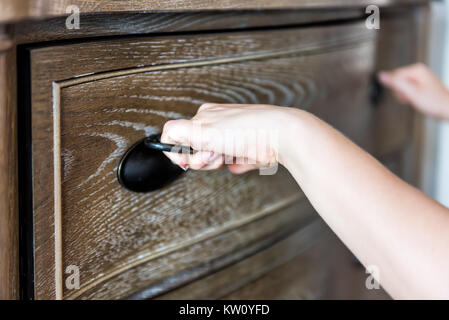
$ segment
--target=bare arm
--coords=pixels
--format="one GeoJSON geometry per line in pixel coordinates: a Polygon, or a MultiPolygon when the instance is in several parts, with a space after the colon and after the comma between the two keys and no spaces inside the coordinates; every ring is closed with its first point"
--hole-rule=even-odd
{"type": "Polygon", "coordinates": [[[305,119],[297,129],[297,135],[303,138],[301,148],[292,150],[283,162],[300,185],[315,208],[333,230],[365,266],[374,265],[378,267],[380,272],[380,283],[395,298],[449,298],[449,214],[448,210],[416,189],[405,183],[385,168],[372,157],[325,123],[309,115],[305,115],[305,119]]]}
{"type": "MultiPolygon", "coordinates": [[[[365,266],[373,265],[378,267],[380,272],[380,283],[395,298],[449,298],[449,210],[398,178],[367,153],[326,123],[307,112],[295,109],[263,105],[229,105],[207,104],[202,106],[192,120],[169,121],[164,128],[162,141],[188,144],[200,151],[195,156],[166,154],[175,162],[182,166],[189,165],[192,169],[211,170],[224,165],[225,154],[239,160],[243,159],[244,163],[227,165],[232,172],[240,173],[278,161],[290,171],[316,210],[365,266]],[[279,132],[279,144],[269,146],[251,140],[251,135],[241,134],[268,127],[279,132]],[[245,148],[239,150],[225,147],[225,140],[229,140],[229,132],[234,141],[244,142],[245,148]],[[220,133],[224,136],[226,130],[228,139],[220,139],[220,133]]],[[[442,115],[439,103],[437,115],[442,115]]],[[[410,98],[404,92],[402,99],[410,98]]]]}

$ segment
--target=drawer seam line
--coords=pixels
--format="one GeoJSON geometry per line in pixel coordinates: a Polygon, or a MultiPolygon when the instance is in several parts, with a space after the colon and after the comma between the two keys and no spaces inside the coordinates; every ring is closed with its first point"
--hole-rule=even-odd
{"type": "Polygon", "coordinates": [[[298,193],[286,199],[280,203],[275,204],[264,210],[261,210],[255,214],[241,219],[217,231],[205,235],[201,237],[195,238],[190,241],[183,242],[182,245],[178,245],[166,248],[166,249],[133,262],[123,264],[119,267],[103,273],[104,275],[92,280],[75,292],[65,297],[65,299],[75,299],[97,285],[107,280],[116,276],[129,269],[158,258],[177,251],[177,250],[205,241],[223,233],[227,232],[245,225],[279,210],[291,205],[296,202],[301,200],[305,200],[305,194],[297,192],[298,193]]]}
{"type": "Polygon", "coordinates": [[[254,54],[248,55],[205,60],[159,65],[151,66],[135,67],[104,72],[95,73],[91,73],[63,80],[54,81],[53,83],[57,84],[59,88],[65,88],[95,81],[141,73],[169,70],[184,68],[190,68],[241,62],[274,58],[296,54],[306,55],[327,53],[337,49],[350,49],[354,45],[360,45],[360,42],[370,43],[376,37],[359,37],[343,41],[335,41],[324,46],[319,43],[312,45],[307,48],[294,48],[275,52],[254,54]]]}

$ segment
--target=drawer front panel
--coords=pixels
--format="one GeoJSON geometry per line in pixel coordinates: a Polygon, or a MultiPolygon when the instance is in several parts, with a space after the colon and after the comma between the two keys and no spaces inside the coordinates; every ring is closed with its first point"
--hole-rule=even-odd
{"type": "MultiPolygon", "coordinates": [[[[369,85],[374,66],[375,41],[372,34],[361,24],[328,28],[294,29],[174,38],[125,40],[98,43],[35,49],[31,53],[33,145],[34,194],[35,268],[36,298],[89,298],[126,297],[185,271],[237,252],[270,236],[299,225],[313,211],[302,204],[303,195],[293,180],[282,167],[274,176],[260,176],[257,171],[235,177],[224,169],[213,172],[189,172],[169,186],[154,192],[144,194],[129,192],[119,185],[116,175],[117,163],[128,148],[144,136],[159,132],[167,120],[192,116],[200,104],[206,102],[229,103],[261,103],[304,108],[328,121],[363,146],[369,149],[371,140],[370,121],[372,109],[369,103],[369,85]],[[80,290],[70,290],[65,285],[65,269],[76,265],[80,271],[80,290]],[[278,214],[277,223],[263,223],[264,219],[278,214]],[[80,57],[66,54],[76,49],[89,51],[80,53],[80,57]],[[74,62],[78,64],[84,75],[75,72],[74,62]],[[203,47],[192,49],[197,43],[203,43],[203,47]],[[204,254],[193,253],[199,248],[204,254]],[[300,214],[290,214],[296,209],[300,214]]],[[[211,266],[203,268],[206,273],[211,266]]]]}
{"type": "Polygon", "coordinates": [[[305,299],[320,299],[328,290],[330,268],[332,264],[333,250],[338,243],[332,232],[322,220],[318,219],[266,249],[259,252],[246,259],[215,273],[158,297],[158,299],[169,299],[173,300],[186,299],[305,299]]]}

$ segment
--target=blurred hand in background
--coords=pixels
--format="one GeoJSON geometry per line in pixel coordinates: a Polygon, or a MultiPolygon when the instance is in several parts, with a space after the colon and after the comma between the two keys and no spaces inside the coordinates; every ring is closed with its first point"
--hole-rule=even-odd
{"type": "Polygon", "coordinates": [[[421,63],[415,64],[396,69],[388,72],[384,71],[379,73],[379,80],[384,86],[392,90],[399,102],[403,104],[409,104],[419,111],[426,115],[434,117],[443,120],[449,120],[449,91],[440,80],[428,67],[421,63]]]}

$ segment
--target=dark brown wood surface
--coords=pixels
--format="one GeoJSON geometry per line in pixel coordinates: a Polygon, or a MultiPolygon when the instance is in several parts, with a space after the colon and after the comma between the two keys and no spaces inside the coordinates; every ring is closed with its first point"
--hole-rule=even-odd
{"type": "MultiPolygon", "coordinates": [[[[409,15],[405,14],[399,14],[395,15],[385,15],[382,20],[384,31],[379,32],[379,39],[377,64],[376,68],[379,70],[391,70],[398,67],[407,65],[417,61],[417,27],[409,15]]],[[[412,138],[414,111],[408,106],[400,105],[392,94],[388,90],[384,90],[382,97],[375,114],[373,120],[376,126],[375,154],[384,155],[396,152],[400,147],[404,147],[406,142],[410,143],[412,138]]]]}
{"type": "MultiPolygon", "coordinates": [[[[302,230],[303,234],[299,233],[273,247],[273,249],[278,249],[282,245],[289,246],[292,248],[298,247],[301,243],[307,243],[307,247],[302,248],[302,250],[283,263],[278,265],[267,272],[259,272],[264,270],[263,266],[256,269],[261,271],[252,272],[251,276],[241,277],[249,282],[248,283],[220,297],[221,299],[230,300],[257,300],[290,299],[301,300],[322,299],[327,291],[332,264],[331,257],[332,250],[334,246],[331,244],[332,239],[329,235],[329,229],[325,227],[324,222],[319,220],[315,224],[308,229],[302,230]],[[314,241],[304,241],[307,233],[314,237],[314,241]],[[292,243],[285,243],[290,240],[292,243]]],[[[265,267],[271,263],[265,262],[265,267]]]]}
{"type": "Polygon", "coordinates": [[[330,229],[319,219],[268,248],[257,253],[224,269],[190,283],[182,287],[157,297],[157,299],[246,299],[250,300],[269,299],[359,299],[392,299],[382,288],[374,290],[367,289],[365,285],[368,274],[363,267],[330,229]]]}
{"type": "Polygon", "coordinates": [[[136,12],[149,11],[180,11],[223,10],[250,9],[289,9],[294,8],[298,9],[331,7],[335,8],[358,7],[365,7],[369,5],[377,5],[382,6],[416,4],[428,3],[428,0],[295,0],[280,0],[276,1],[268,0],[197,0],[181,1],[169,0],[153,1],[149,0],[131,1],[89,0],[63,0],[45,1],[25,0],[2,0],[0,3],[0,22],[8,22],[34,18],[42,18],[59,15],[66,15],[66,8],[70,5],[77,5],[82,13],[136,12]]]}
{"type": "MultiPolygon", "coordinates": [[[[123,1],[58,1],[6,0],[0,2],[0,152],[0,298],[19,298],[18,265],[17,155],[16,120],[16,57],[15,44],[116,35],[198,31],[281,26],[334,21],[341,19],[351,19],[364,16],[364,7],[369,3],[393,7],[382,9],[382,29],[378,32],[380,41],[377,51],[377,69],[392,68],[417,60],[417,47],[425,48],[424,8],[413,9],[409,4],[426,4],[426,0],[359,1],[353,0],[308,0],[295,2],[294,6],[301,10],[277,10],[259,11],[231,10],[217,11],[212,9],[234,9],[238,6],[272,9],[275,5],[284,8],[291,6],[292,1],[271,2],[263,1],[224,2],[208,1],[190,1],[174,6],[172,1],[141,1],[132,3],[123,1]],[[65,6],[69,3],[79,5],[83,13],[80,30],[66,30],[65,25],[65,6]],[[137,12],[163,8],[178,12],[145,14],[137,12]],[[1,23],[24,20],[7,26],[7,31],[1,23]],[[204,8],[206,12],[198,12],[198,8],[204,8]],[[129,10],[136,10],[130,15],[129,10]]],[[[419,150],[421,120],[411,123],[414,117],[408,108],[398,106],[388,94],[383,101],[371,115],[366,131],[371,131],[371,137],[365,136],[359,141],[377,156],[396,173],[415,183],[419,172],[419,150]],[[414,140],[409,138],[413,132],[414,140]]],[[[81,47],[92,54],[78,57],[77,45],[67,47],[66,60],[61,59],[52,71],[51,48],[47,51],[47,58],[39,67],[48,68],[49,73],[42,72],[39,82],[43,93],[40,103],[44,104],[50,101],[51,82],[70,79],[82,73],[105,71],[109,72],[113,69],[134,68],[138,65],[146,65],[152,59],[157,63],[175,63],[174,55],[183,55],[182,50],[178,50],[166,60],[157,60],[161,50],[152,56],[139,55],[137,47],[121,54],[109,41],[81,47]],[[138,64],[128,63],[130,55],[136,53],[138,64]],[[106,59],[111,51],[114,56],[113,62],[106,59]],[[97,53],[100,59],[89,59],[97,53]],[[102,65],[103,57],[107,62],[102,65]]],[[[129,270],[127,282],[117,276],[101,283],[103,290],[92,288],[79,298],[108,297],[108,290],[121,283],[125,284],[115,297],[122,296],[136,290],[132,280],[138,277],[129,270]]],[[[51,187],[52,183],[44,180],[39,200],[45,205],[53,200],[51,187]]],[[[51,162],[41,164],[43,172],[52,172],[52,159],[48,152],[45,159],[51,162]]],[[[52,133],[51,116],[46,126],[41,127],[42,132],[52,133]]],[[[316,35],[309,37],[296,39],[309,45],[316,35]]],[[[54,261],[53,253],[49,252],[39,258],[54,261]]],[[[281,48],[293,46],[289,41],[285,47],[271,39],[272,45],[281,48]]],[[[236,56],[244,54],[246,47],[234,52],[236,56]]],[[[164,286],[154,286],[153,289],[167,290],[164,286]]],[[[48,111],[41,112],[43,118],[48,117],[48,111]]],[[[48,135],[42,134],[41,139],[47,139],[48,135]]],[[[133,47],[132,43],[122,47],[133,47]]],[[[53,228],[51,218],[48,225],[53,228]]],[[[181,285],[185,279],[175,283],[181,285]]],[[[190,61],[187,54],[184,61],[190,61]]],[[[143,269],[149,265],[141,264],[143,269]]]]}
{"type": "MultiPolygon", "coordinates": [[[[391,92],[385,90],[373,116],[373,122],[375,126],[374,153],[381,161],[387,165],[394,163],[394,172],[411,184],[420,187],[420,158],[422,154],[423,117],[407,105],[400,105],[391,92]]],[[[412,10],[397,9],[384,14],[382,20],[382,28],[379,33],[379,41],[377,53],[377,61],[376,70],[391,70],[395,68],[417,62],[422,62],[426,60],[423,53],[427,47],[426,34],[427,8],[412,10]]]]}
{"type": "Polygon", "coordinates": [[[117,162],[126,149],[143,136],[160,130],[165,120],[192,115],[202,102],[253,103],[268,103],[306,108],[335,125],[360,144],[369,149],[372,138],[370,119],[373,111],[369,103],[369,85],[374,66],[375,34],[365,28],[363,23],[328,27],[164,37],[82,43],[31,50],[34,190],[35,270],[36,298],[117,298],[129,295],[194,266],[206,262],[219,247],[221,256],[236,251],[236,245],[251,242],[249,231],[234,234],[228,245],[214,246],[208,239],[249,223],[250,230],[269,231],[250,222],[288,206],[302,196],[291,178],[282,171],[271,177],[261,177],[254,172],[242,177],[234,177],[225,171],[206,173],[191,172],[167,188],[157,192],[144,195],[129,193],[118,185],[115,176],[117,162]],[[81,271],[81,289],[75,292],[64,289],[62,279],[67,265],[78,265],[81,271]],[[197,243],[206,256],[191,253],[197,243]],[[170,270],[154,272],[166,264],[170,260],[170,270]]]}
{"type": "Polygon", "coordinates": [[[257,253],[248,258],[238,262],[227,268],[188,284],[181,288],[156,297],[160,299],[269,299],[318,299],[326,293],[328,288],[327,283],[332,264],[330,260],[333,246],[330,242],[335,240],[330,234],[329,230],[321,220],[317,220],[268,248],[257,253]]]}
{"type": "Polygon", "coordinates": [[[257,11],[252,10],[230,11],[158,13],[140,13],[89,14],[83,15],[80,24],[80,29],[66,29],[66,17],[58,17],[41,20],[33,20],[17,23],[10,27],[15,42],[19,44],[37,42],[61,40],[66,39],[121,35],[141,35],[153,33],[187,32],[196,31],[226,30],[283,26],[297,26],[320,23],[338,22],[342,20],[359,19],[367,16],[363,9],[356,8],[348,9],[325,9],[257,11]]]}
{"type": "MultiPolygon", "coordinates": [[[[133,268],[128,268],[121,273],[104,279],[94,286],[90,286],[77,298],[86,299],[115,299],[125,297],[131,299],[146,299],[156,297],[166,292],[177,288],[184,284],[194,282],[218,270],[224,269],[250,257],[267,248],[287,237],[292,233],[307,227],[311,220],[316,220],[315,214],[309,203],[304,198],[286,208],[272,212],[260,218],[227,230],[219,229],[217,235],[191,245],[182,246],[177,250],[137,265],[133,268]]],[[[310,233],[304,230],[302,238],[303,242],[291,247],[287,250],[279,251],[272,261],[273,265],[267,265],[260,272],[269,270],[287,259],[302,247],[307,247],[313,239],[309,237],[310,233]]],[[[238,274],[228,275],[228,288],[244,281],[238,274]]],[[[204,287],[203,296],[208,288],[204,287]]],[[[321,235],[317,231],[316,236],[321,235]]]]}
{"type": "Polygon", "coordinates": [[[16,128],[16,103],[15,96],[16,92],[15,59],[15,51],[8,34],[0,26],[0,299],[17,299],[19,296],[19,281],[18,276],[19,272],[18,249],[18,221],[17,198],[17,179],[16,128]]]}

